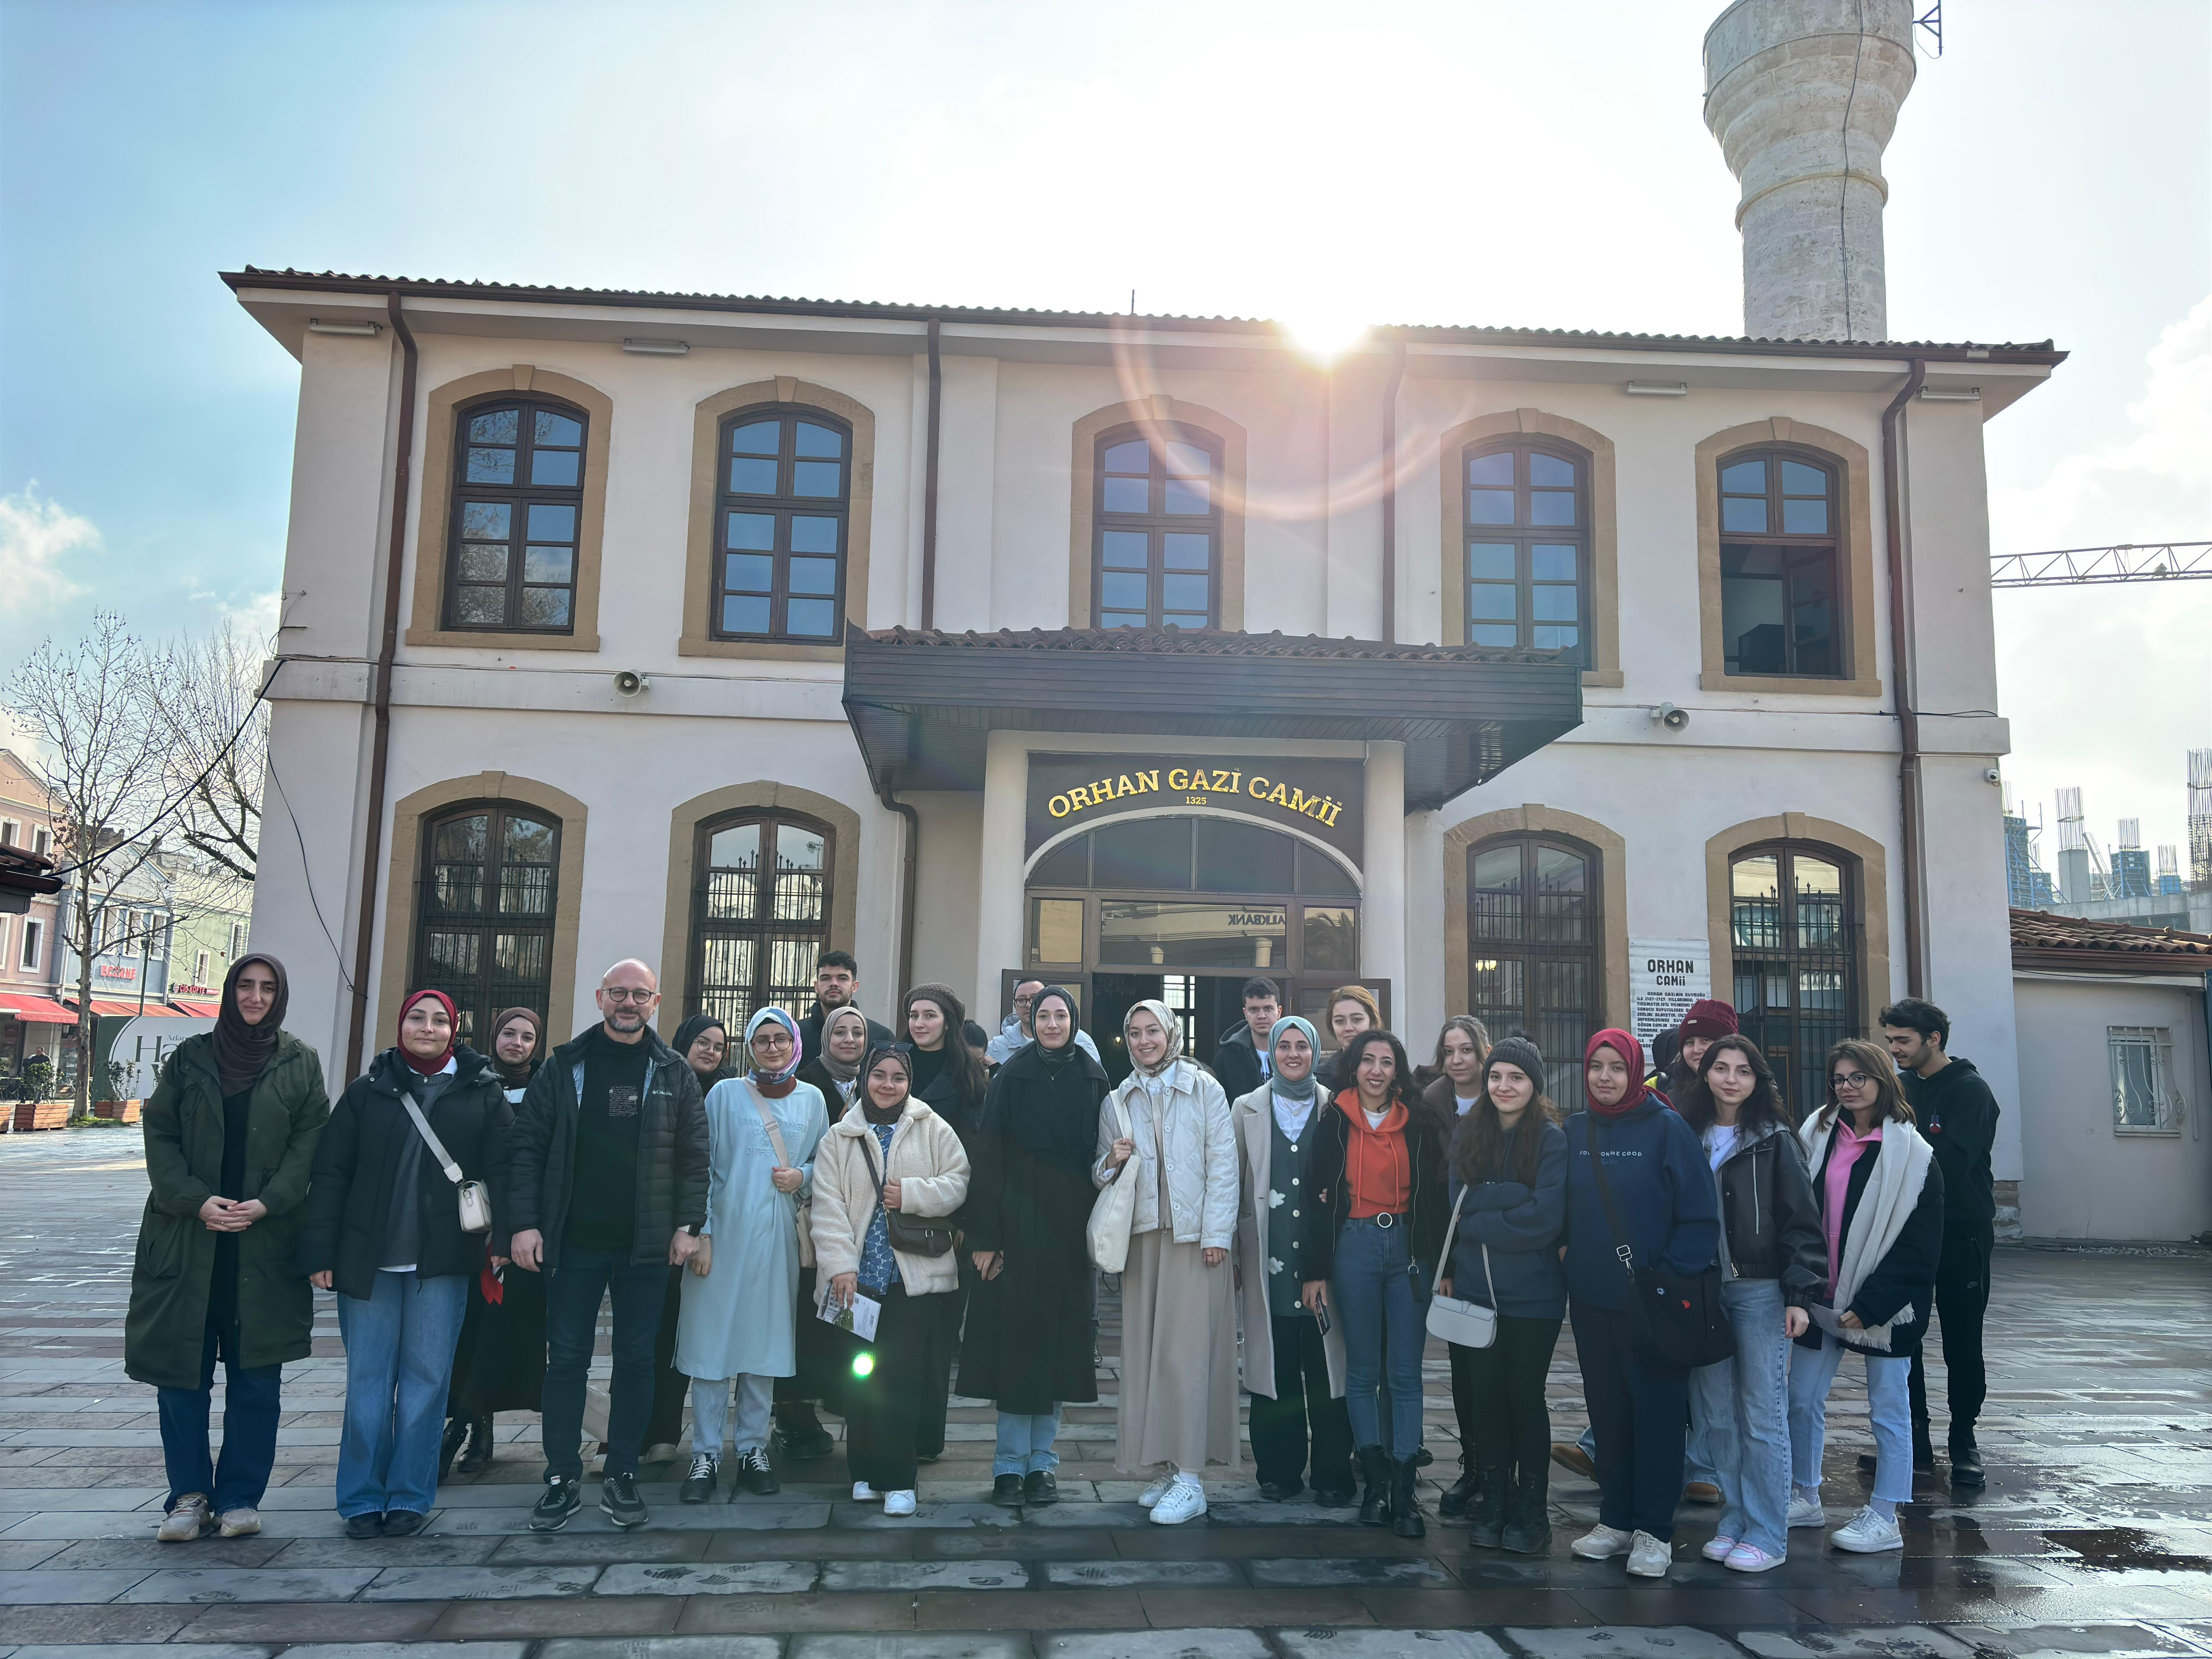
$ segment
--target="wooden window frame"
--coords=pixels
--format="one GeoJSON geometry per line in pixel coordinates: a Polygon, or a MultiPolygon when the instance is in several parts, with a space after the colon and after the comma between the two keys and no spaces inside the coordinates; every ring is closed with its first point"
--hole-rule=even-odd
{"type": "Polygon", "coordinates": [[[1867,1034],[1865,989],[1869,963],[1864,884],[1867,875],[1859,857],[1827,842],[1776,836],[1745,843],[1726,855],[1719,904],[1729,921],[1730,951],[1727,981],[1720,981],[1717,961],[1715,992],[1735,1005],[1744,1035],[1759,1043],[1774,1066],[1788,1105],[1801,1119],[1826,1098],[1824,1080],[1814,1099],[1803,1098],[1834,1040],[1867,1034]],[[1834,866],[1841,872],[1840,927],[1845,937],[1839,1036],[1819,1046],[1819,1054],[1806,1053],[1802,1046],[1807,1012],[1796,1005],[1800,965],[1820,965],[1826,960],[1795,944],[1797,897],[1791,872],[1799,856],[1834,866]],[[1784,943],[1770,951],[1735,942],[1734,869],[1742,862],[1765,856],[1778,857],[1778,927],[1784,943]],[[1798,1074],[1796,1081],[1784,1076],[1784,1064],[1775,1060],[1777,1046],[1765,1029],[1767,1016],[1763,1000],[1747,1007],[1737,985],[1747,959],[1783,960],[1789,963],[1791,1005],[1787,1016],[1795,1045],[1788,1061],[1798,1074]]]}
{"type": "MultiPolygon", "coordinates": [[[[491,980],[489,935],[496,932],[543,933],[545,969],[542,981],[547,1006],[535,1010],[550,1023],[559,975],[557,969],[566,825],[560,817],[524,799],[465,799],[441,807],[420,818],[413,935],[408,953],[408,984],[418,988],[433,982],[427,951],[430,932],[475,929],[483,939],[482,963],[477,973],[479,989],[489,990],[491,980]],[[522,817],[548,825],[553,832],[553,859],[548,866],[550,889],[543,917],[525,926],[506,925],[496,909],[487,909],[478,919],[459,919],[450,927],[429,912],[428,902],[438,830],[453,821],[478,814],[487,815],[487,858],[481,868],[495,874],[500,868],[501,830],[508,817],[522,817]]],[[[480,1048],[488,1047],[491,1033],[478,1031],[461,1038],[480,1048]]],[[[530,1006],[487,1003],[483,1008],[486,1019],[496,1015],[500,1006],[530,1006]]],[[[495,883],[487,890],[495,896],[495,883]]]]}
{"type": "Polygon", "coordinates": [[[585,472],[591,450],[592,420],[589,410],[559,398],[508,391],[471,399],[453,408],[451,465],[453,468],[446,544],[452,555],[447,561],[439,626],[446,632],[466,635],[573,635],[575,631],[584,509],[585,472]],[[465,623],[459,616],[459,592],[461,582],[462,520],[471,504],[501,505],[509,507],[512,520],[507,542],[508,557],[502,618],[495,623],[465,623]],[[569,580],[563,585],[526,582],[527,515],[532,505],[566,506],[574,513],[575,537],[570,543],[569,580]],[[474,419],[508,408],[518,411],[517,483],[489,484],[467,482],[465,458],[474,419]],[[541,411],[578,422],[584,430],[577,447],[579,479],[574,486],[538,485],[521,481],[536,446],[532,416],[541,411]],[[520,620],[522,594],[526,586],[564,588],[568,599],[567,623],[559,624],[531,624],[520,620]]]}
{"type": "Polygon", "coordinates": [[[1248,438],[1244,426],[1217,410],[1158,393],[1099,408],[1075,421],[1071,427],[1067,626],[1076,629],[1097,628],[1095,611],[1098,436],[1110,429],[1132,424],[1143,429],[1168,424],[1192,428],[1209,434],[1218,444],[1222,471],[1218,503],[1220,516],[1217,604],[1220,630],[1237,633],[1246,629],[1245,562],[1245,514],[1248,438]]]}
{"type": "MultiPolygon", "coordinates": [[[[1522,1028],[1529,1030],[1548,1056],[1558,1046],[1535,1029],[1541,1013],[1534,1002],[1539,961],[1586,961],[1589,996],[1586,1009],[1589,1033],[1604,1029],[1607,1023],[1607,872],[1604,850],[1578,836],[1548,829],[1527,828],[1489,835],[1468,842],[1459,854],[1465,884],[1459,898],[1465,924],[1465,968],[1468,994],[1462,1006],[1486,1018],[1475,1006],[1473,991],[1474,959],[1480,953],[1516,956],[1526,964],[1522,1028]],[[1534,937],[1534,854],[1542,847],[1569,854],[1584,862],[1587,942],[1577,945],[1544,941],[1534,937]],[[1477,936],[1474,918],[1475,863],[1483,854],[1510,846],[1521,852],[1524,899],[1523,937],[1516,942],[1485,940],[1477,936]]],[[[1580,1067],[1579,1053],[1552,1056],[1566,1065],[1580,1067]]],[[[1492,1028],[1493,1039],[1507,1031],[1492,1028]]]]}
{"type": "Polygon", "coordinates": [[[724,414],[716,424],[716,489],[708,627],[709,638],[718,644],[787,645],[836,649],[842,641],[846,615],[856,439],[849,420],[806,405],[770,404],[754,404],[724,414]],[[758,513],[776,519],[778,548],[771,552],[770,629],[763,634],[726,631],[721,624],[728,555],[733,550],[726,544],[729,515],[739,512],[758,513]],[[790,521],[793,516],[834,517],[837,522],[836,578],[830,599],[835,624],[830,635],[791,634],[787,629],[790,521]],[[731,434],[739,427],[772,420],[779,425],[778,493],[767,496],[734,494],[728,486],[731,434]],[[802,422],[837,432],[842,443],[840,490],[836,499],[801,496],[783,487],[799,460],[813,459],[796,455],[796,429],[802,422]]]}
{"type": "MultiPolygon", "coordinates": [[[[1594,569],[1591,484],[1594,460],[1588,450],[1562,439],[1539,434],[1514,434],[1468,442],[1461,452],[1457,471],[1462,519],[1457,588],[1462,609],[1461,640],[1473,641],[1475,628],[1484,623],[1472,614],[1468,550],[1477,542],[1512,544],[1516,553],[1516,643],[1514,649],[1547,649],[1533,642],[1539,622],[1534,614],[1534,548],[1539,542],[1547,545],[1571,544],[1575,550],[1578,667],[1589,672],[1595,660],[1594,632],[1594,569]],[[1513,457],[1516,522],[1507,526],[1477,524],[1464,517],[1468,492],[1474,488],[1467,477],[1468,465],[1477,459],[1501,454],[1513,457]],[[1528,507],[1534,488],[1529,481],[1529,458],[1536,454],[1565,461],[1575,469],[1575,524],[1565,528],[1535,525],[1528,507]]],[[[1543,494],[1565,493],[1546,486],[1543,494]]]]}
{"type": "MultiPolygon", "coordinates": [[[[1722,489],[1720,501],[1723,524],[1720,532],[1723,629],[1722,645],[1723,673],[1729,681],[1765,678],[1817,681],[1841,679],[1848,674],[1846,589],[1842,535],[1843,469],[1834,458],[1800,446],[1753,445],[1721,456],[1715,462],[1717,480],[1735,466],[1751,461],[1763,462],[1768,471],[1765,498],[1769,529],[1759,532],[1733,532],[1724,526],[1728,501],[1741,498],[1722,489]],[[1778,674],[1747,674],[1727,668],[1728,640],[1725,630],[1728,550],[1736,546],[1771,549],[1784,555],[1825,555],[1832,619],[1829,649],[1834,667],[1816,673],[1789,665],[1778,674]],[[1788,461],[1819,471],[1826,481],[1826,509],[1828,528],[1821,533],[1794,533],[1773,527],[1784,522],[1783,464],[1788,461]]],[[[1779,580],[1784,594],[1785,664],[1794,665],[1797,647],[1787,623],[1796,573],[1787,563],[1779,580]]]]}
{"type": "Polygon", "coordinates": [[[1189,532],[1201,523],[1212,543],[1207,569],[1206,632],[1221,629],[1226,514],[1223,501],[1226,468],[1225,444],[1216,434],[1188,422],[1127,422],[1098,434],[1093,445],[1090,611],[1095,625],[1103,627],[1103,541],[1109,532],[1136,532],[1147,535],[1146,629],[1164,628],[1163,596],[1165,571],[1160,538],[1165,533],[1189,532]],[[1163,445],[1182,442],[1204,450],[1211,459],[1207,512],[1203,515],[1167,514],[1164,509],[1167,478],[1163,445]],[[1148,451],[1148,510],[1142,514],[1109,512],[1105,506],[1107,451],[1132,441],[1144,441],[1148,451]]]}
{"type": "MultiPolygon", "coordinates": [[[[745,1017],[768,1005],[769,944],[775,935],[810,931],[817,935],[817,956],[836,946],[839,837],[838,827],[811,814],[781,805],[749,805],[697,819],[691,830],[691,878],[687,905],[684,964],[685,1008],[691,1012],[704,1012],[704,953],[709,937],[750,937],[758,942],[749,994],[756,999],[745,1017]],[[705,912],[707,888],[714,867],[709,861],[711,842],[720,833],[749,825],[795,828],[823,838],[821,917],[811,925],[780,924],[764,911],[774,894],[769,836],[763,836],[763,872],[769,879],[756,889],[756,915],[750,921],[708,923],[705,912]]],[[[787,986],[795,995],[811,995],[811,971],[802,987],[787,986]]],[[[743,1020],[732,1026],[734,1042],[738,1039],[743,1020]]],[[[797,1018],[807,1012],[803,1006],[791,1010],[797,1018]]]]}

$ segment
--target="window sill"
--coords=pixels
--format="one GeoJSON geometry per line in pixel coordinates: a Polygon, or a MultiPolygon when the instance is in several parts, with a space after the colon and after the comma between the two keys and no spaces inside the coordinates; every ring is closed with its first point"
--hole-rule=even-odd
{"type": "Polygon", "coordinates": [[[813,645],[779,641],[723,640],[688,634],[678,639],[678,656],[807,662],[842,662],[843,648],[841,644],[813,645]]]}
{"type": "Polygon", "coordinates": [[[544,650],[597,652],[601,648],[597,633],[586,635],[558,635],[529,632],[409,628],[403,637],[406,645],[507,651],[544,650]]]}
{"type": "Polygon", "coordinates": [[[1733,676],[1708,671],[1700,674],[1699,686],[1702,690],[1868,698],[1881,696],[1883,688],[1879,678],[1842,679],[1813,677],[1770,676],[1733,676]]]}
{"type": "Polygon", "coordinates": [[[2179,1139],[2182,1132],[2179,1124],[2172,1127],[2161,1127],[2124,1126],[2115,1126],[2114,1133],[2117,1139],[2151,1138],[2155,1139],[2179,1139]]]}

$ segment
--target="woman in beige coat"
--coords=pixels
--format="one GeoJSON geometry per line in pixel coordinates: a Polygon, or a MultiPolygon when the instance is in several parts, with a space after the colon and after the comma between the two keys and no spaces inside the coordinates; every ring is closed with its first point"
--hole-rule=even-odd
{"type": "Polygon", "coordinates": [[[1235,1467],[1238,1461],[1238,1388],[1234,1286],[1229,1262],[1238,1210],[1238,1156],[1228,1103],[1218,1082],[1204,1068],[1181,1058],[1181,1027],[1163,1003],[1149,1000],[1134,1004],[1124,1019],[1124,1039],[1135,1069],[1101,1109],[1094,1182],[1102,1188],[1118,1176],[1137,1182],[1127,1265],[1121,1277],[1122,1343],[1116,1467],[1126,1474],[1169,1466],[1139,1498],[1157,1523],[1175,1524],[1206,1513],[1203,1473],[1209,1462],[1235,1467]]]}
{"type": "Polygon", "coordinates": [[[912,1061],[905,1048],[878,1043],[862,1060],[862,1092],[816,1149],[812,1223],[817,1274],[832,1304],[849,1309],[862,1296],[879,1308],[874,1341],[858,1345],[873,1368],[859,1366],[843,1390],[854,1500],[882,1498],[890,1516],[915,1514],[918,1426],[930,1405],[941,1415],[945,1401],[925,1397],[945,1384],[929,1362],[936,1326],[959,1282],[948,1229],[945,1252],[932,1255],[894,1248],[888,1229],[890,1212],[917,1218],[950,1217],[966,1198],[970,1166],[953,1127],[910,1093],[912,1061]]]}

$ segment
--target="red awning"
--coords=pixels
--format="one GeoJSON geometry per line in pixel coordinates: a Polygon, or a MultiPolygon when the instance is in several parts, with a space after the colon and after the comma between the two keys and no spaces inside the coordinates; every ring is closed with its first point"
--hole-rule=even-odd
{"type": "Polygon", "coordinates": [[[166,1012],[190,1018],[215,1018],[219,1017],[220,1000],[193,1000],[173,999],[167,1006],[166,1012]]]}
{"type": "Polygon", "coordinates": [[[165,1017],[179,1015],[184,1012],[158,1001],[149,1000],[142,1008],[137,1000],[105,1000],[94,998],[91,1005],[93,1012],[98,1017],[131,1018],[143,1014],[148,1017],[165,1017]]]}
{"type": "Polygon", "coordinates": [[[32,1024],[47,1024],[74,1026],[77,1022],[76,1012],[52,1000],[12,994],[0,994],[0,1015],[32,1024]]]}

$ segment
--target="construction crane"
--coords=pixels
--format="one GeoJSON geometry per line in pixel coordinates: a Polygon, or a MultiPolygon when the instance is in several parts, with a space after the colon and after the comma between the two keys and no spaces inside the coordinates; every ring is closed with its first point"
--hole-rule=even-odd
{"type": "Polygon", "coordinates": [[[1991,587],[2015,588],[2212,577],[2212,542],[2168,542],[2158,544],[2131,544],[1991,556],[1991,587]]]}

